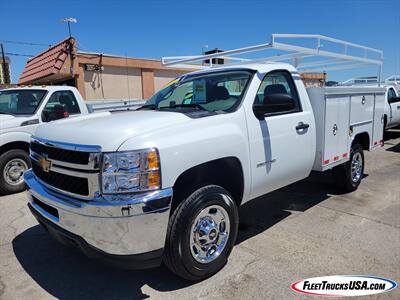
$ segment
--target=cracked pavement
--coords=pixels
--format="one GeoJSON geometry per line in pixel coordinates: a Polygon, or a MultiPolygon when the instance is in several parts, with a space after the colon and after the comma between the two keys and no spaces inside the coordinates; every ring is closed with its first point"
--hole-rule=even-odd
{"type": "MultiPolygon", "coordinates": [[[[227,265],[216,275],[200,283],[185,282],[173,275],[164,267],[141,271],[130,271],[111,268],[88,259],[77,251],[58,244],[38,225],[26,206],[26,197],[24,193],[0,197],[0,299],[76,299],[83,298],[106,299],[141,299],[149,297],[156,299],[216,299],[224,298],[235,299],[277,299],[310,298],[290,291],[290,283],[309,277],[346,274],[357,275],[373,275],[399,281],[400,267],[400,130],[392,130],[387,134],[385,147],[366,154],[366,176],[357,192],[338,195],[329,174],[314,174],[309,178],[245,204],[240,209],[241,223],[237,242],[227,265]]],[[[398,288],[391,292],[370,296],[369,299],[400,299],[400,292],[398,288]]]]}

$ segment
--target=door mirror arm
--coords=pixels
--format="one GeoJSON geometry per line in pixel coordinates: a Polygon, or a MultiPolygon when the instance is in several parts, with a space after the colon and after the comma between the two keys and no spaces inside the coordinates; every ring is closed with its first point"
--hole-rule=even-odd
{"type": "Polygon", "coordinates": [[[388,102],[389,104],[393,103],[400,102],[400,97],[393,97],[389,99],[388,98],[388,102]]]}

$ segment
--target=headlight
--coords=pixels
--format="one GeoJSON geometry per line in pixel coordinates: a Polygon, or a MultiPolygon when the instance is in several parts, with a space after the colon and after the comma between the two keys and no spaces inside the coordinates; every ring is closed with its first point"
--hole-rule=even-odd
{"type": "Polygon", "coordinates": [[[107,194],[124,193],[146,191],[159,189],[161,185],[160,165],[158,153],[156,149],[146,149],[146,150],[119,152],[107,153],[103,153],[102,177],[102,193],[107,194]]]}

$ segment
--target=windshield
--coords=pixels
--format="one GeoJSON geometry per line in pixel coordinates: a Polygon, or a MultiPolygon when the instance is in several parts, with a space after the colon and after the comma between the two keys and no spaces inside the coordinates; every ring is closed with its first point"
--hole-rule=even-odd
{"type": "Polygon", "coordinates": [[[147,101],[143,107],[153,109],[167,109],[171,110],[194,109],[206,110],[211,112],[226,111],[230,111],[236,108],[240,103],[245,91],[247,85],[252,73],[249,71],[226,71],[195,75],[178,78],[171,82],[147,101]]]}
{"type": "Polygon", "coordinates": [[[36,110],[40,104],[46,92],[45,90],[24,90],[8,90],[0,91],[0,113],[4,114],[27,115],[33,114],[36,110]]]}

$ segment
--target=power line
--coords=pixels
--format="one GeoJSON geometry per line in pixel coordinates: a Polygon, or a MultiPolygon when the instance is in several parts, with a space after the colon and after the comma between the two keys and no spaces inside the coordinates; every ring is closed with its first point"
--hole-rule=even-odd
{"type": "Polygon", "coordinates": [[[5,52],[5,55],[13,56],[28,57],[34,57],[34,55],[29,54],[25,54],[15,53],[5,52]]]}
{"type": "Polygon", "coordinates": [[[1,43],[16,44],[22,45],[39,46],[46,46],[51,47],[51,44],[37,43],[28,42],[18,41],[4,40],[0,40],[1,43]]]}

